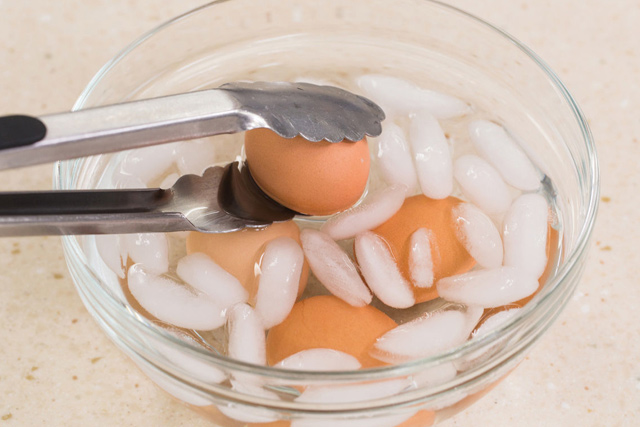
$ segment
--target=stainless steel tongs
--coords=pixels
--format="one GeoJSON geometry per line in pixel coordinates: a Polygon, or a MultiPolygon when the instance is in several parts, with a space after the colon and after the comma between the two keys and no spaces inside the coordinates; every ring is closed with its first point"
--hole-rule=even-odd
{"type": "MultiPolygon", "coordinates": [[[[256,83],[230,83],[214,89],[156,98],[39,117],[19,116],[0,117],[0,169],[7,169],[213,135],[238,132],[258,128],[268,128],[287,139],[299,135],[311,141],[339,142],[345,139],[355,141],[380,134],[384,113],[377,105],[367,99],[338,88],[301,83],[260,82],[256,83]]],[[[216,167],[206,170],[202,177],[191,175],[182,176],[171,189],[84,190],[0,193],[0,235],[89,234],[180,231],[225,232],[265,225],[271,221],[234,215],[219,204],[218,192],[225,169],[216,167]]],[[[278,220],[291,218],[296,213],[283,209],[278,220]]]]}

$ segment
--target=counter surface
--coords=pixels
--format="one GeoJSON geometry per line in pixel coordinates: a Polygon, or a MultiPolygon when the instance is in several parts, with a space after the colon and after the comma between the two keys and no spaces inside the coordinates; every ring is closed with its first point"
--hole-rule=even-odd
{"type": "MultiPolygon", "coordinates": [[[[452,0],[448,1],[483,18],[512,33],[546,60],[570,89],[588,117],[599,149],[602,175],[602,203],[586,271],[577,293],[559,320],[515,372],[476,405],[442,425],[449,427],[474,425],[547,426],[640,426],[640,278],[640,264],[634,244],[639,241],[640,178],[637,171],[640,155],[640,0],[566,0],[560,1],[452,0]]],[[[56,237],[0,238],[0,422],[0,426],[62,425],[67,426],[204,426],[208,423],[155,388],[104,335],[83,307],[65,267],[60,239],[56,237]]],[[[68,110],[96,71],[131,40],[169,18],[204,2],[200,0],[100,0],[18,1],[0,0],[0,115],[22,112],[41,114],[68,110]]],[[[0,191],[47,189],[51,187],[51,164],[0,173],[0,191]]]]}

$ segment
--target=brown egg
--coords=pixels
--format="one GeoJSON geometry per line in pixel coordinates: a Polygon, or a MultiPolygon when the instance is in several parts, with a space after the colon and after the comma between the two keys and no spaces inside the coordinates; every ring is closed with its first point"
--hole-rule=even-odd
{"type": "Polygon", "coordinates": [[[344,141],[333,144],[325,141],[312,142],[300,137],[286,139],[267,129],[257,129],[245,133],[245,150],[248,167],[254,179],[262,190],[279,203],[295,211],[310,215],[329,215],[347,209],[357,202],[365,190],[369,174],[370,158],[366,138],[356,142],[344,141]]]}
{"type": "Polygon", "coordinates": [[[316,296],[296,303],[288,317],[281,323],[270,330],[266,342],[268,363],[272,365],[300,351],[315,348],[327,348],[341,351],[356,357],[364,368],[384,365],[384,363],[370,357],[368,353],[377,338],[397,326],[396,322],[379,310],[371,306],[354,307],[334,296],[316,296]]]}
{"type": "Polygon", "coordinates": [[[428,427],[433,425],[435,420],[435,412],[428,410],[421,410],[409,419],[394,427],[428,427]]]}
{"type": "MultiPolygon", "coordinates": [[[[256,270],[268,242],[282,236],[289,237],[300,243],[300,230],[293,220],[284,222],[274,223],[264,229],[246,229],[229,233],[204,233],[190,232],[186,242],[187,253],[201,252],[206,254],[229,273],[236,277],[252,296],[256,291],[257,283],[256,270]]],[[[308,277],[309,269],[308,264],[305,260],[302,271],[298,293],[298,297],[304,290],[308,277]]]]}
{"type": "Polygon", "coordinates": [[[455,231],[455,224],[452,220],[452,209],[462,201],[454,197],[450,197],[440,200],[430,199],[423,195],[406,198],[400,210],[392,217],[373,231],[386,240],[392,252],[405,279],[411,282],[409,267],[410,241],[411,235],[420,228],[426,228],[432,232],[435,241],[431,242],[434,279],[434,285],[426,288],[413,287],[416,303],[427,301],[438,297],[435,282],[441,278],[463,273],[471,269],[476,262],[457,239],[455,231]]]}

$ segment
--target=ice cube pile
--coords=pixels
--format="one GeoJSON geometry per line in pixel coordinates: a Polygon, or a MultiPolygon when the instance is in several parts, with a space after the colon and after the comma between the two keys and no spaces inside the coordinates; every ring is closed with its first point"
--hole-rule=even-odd
{"type": "MultiPolygon", "coordinates": [[[[347,88],[370,98],[384,109],[387,116],[381,136],[368,142],[372,160],[368,192],[355,206],[316,222],[304,218],[272,225],[263,230],[247,230],[221,235],[192,233],[188,235],[141,234],[96,237],[96,246],[106,266],[119,277],[127,301],[143,315],[186,340],[203,339],[204,345],[239,361],[288,369],[326,371],[354,370],[400,363],[445,352],[475,337],[483,336],[513,318],[543,283],[550,253],[553,214],[541,184],[543,176],[507,129],[462,100],[388,75],[361,75],[347,88]],[[451,137],[447,128],[452,124],[466,128],[466,135],[451,137]],[[440,304],[428,304],[439,298],[440,304]]],[[[199,141],[131,151],[121,160],[112,177],[114,186],[170,185],[181,173],[198,173],[216,162],[214,144],[199,141]]],[[[379,391],[374,385],[359,391],[313,388],[300,390],[295,400],[310,402],[344,401],[346,397],[388,395],[419,385],[445,382],[483,357],[477,354],[447,368],[383,386],[379,391]]],[[[231,404],[218,408],[228,417],[244,422],[272,422],[267,414],[250,414],[231,404]]],[[[230,381],[233,389],[252,387],[237,378],[227,378],[216,371],[216,382],[230,381]]]]}

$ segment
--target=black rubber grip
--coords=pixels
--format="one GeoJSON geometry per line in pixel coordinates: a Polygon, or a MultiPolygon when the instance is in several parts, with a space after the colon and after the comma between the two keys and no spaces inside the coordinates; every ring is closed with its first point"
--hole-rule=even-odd
{"type": "Polygon", "coordinates": [[[47,129],[44,123],[37,118],[23,115],[0,116],[0,149],[5,149],[19,147],[32,144],[41,140],[45,137],[47,129]]]}
{"type": "Polygon", "coordinates": [[[170,192],[155,188],[150,189],[84,190],[13,192],[0,192],[0,222],[5,216],[32,215],[70,215],[131,213],[149,212],[167,203],[171,196],[170,192]]]}

